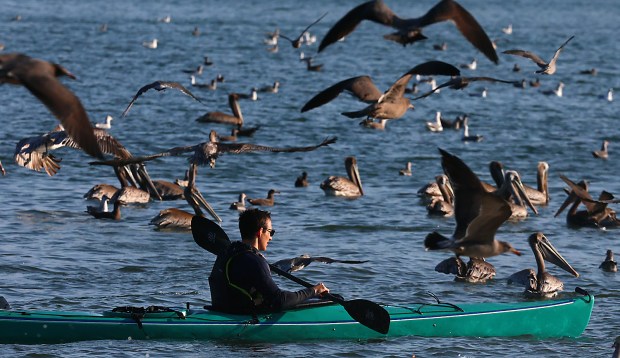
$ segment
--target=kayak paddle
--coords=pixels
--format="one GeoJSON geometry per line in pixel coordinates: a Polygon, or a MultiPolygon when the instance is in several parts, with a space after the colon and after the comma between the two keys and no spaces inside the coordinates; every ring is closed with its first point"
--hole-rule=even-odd
{"type": "MultiPolygon", "coordinates": [[[[363,299],[345,300],[329,293],[326,293],[321,296],[330,300],[343,306],[347,312],[354,320],[367,327],[383,334],[387,334],[389,330],[390,320],[389,313],[381,306],[371,301],[363,299]]],[[[199,246],[216,255],[222,254],[231,243],[227,235],[219,225],[209,219],[199,216],[194,216],[191,223],[191,227],[194,240],[199,246]]],[[[313,287],[314,285],[282,270],[276,266],[269,264],[270,269],[274,272],[305,287],[313,287]]]]}

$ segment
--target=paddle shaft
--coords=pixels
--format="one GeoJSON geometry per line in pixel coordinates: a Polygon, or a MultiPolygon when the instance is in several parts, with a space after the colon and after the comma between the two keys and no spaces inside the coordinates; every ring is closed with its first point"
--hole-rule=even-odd
{"type": "MultiPolygon", "coordinates": [[[[269,264],[270,269],[277,274],[293,281],[299,284],[308,288],[316,286],[312,284],[293,275],[283,270],[272,264],[269,264]]],[[[344,300],[329,293],[324,293],[322,296],[334,302],[342,304],[344,300]]]]}

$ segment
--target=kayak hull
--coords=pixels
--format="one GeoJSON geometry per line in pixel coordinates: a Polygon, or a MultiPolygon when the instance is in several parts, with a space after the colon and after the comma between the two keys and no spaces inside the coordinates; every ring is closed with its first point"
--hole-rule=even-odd
{"type": "Polygon", "coordinates": [[[272,342],[347,339],[352,340],[407,336],[444,337],[472,336],[479,337],[499,337],[532,336],[540,338],[557,337],[578,337],[586,328],[593,308],[594,297],[589,295],[572,299],[511,303],[484,303],[456,305],[446,304],[418,304],[403,306],[385,306],[391,317],[390,330],[385,336],[354,321],[340,305],[333,304],[312,306],[276,313],[258,315],[256,320],[248,316],[228,314],[209,310],[179,310],[174,312],[148,313],[141,317],[109,311],[101,313],[45,311],[0,310],[0,343],[21,344],[60,343],[90,340],[117,340],[140,339],[167,340],[222,340],[272,342]]]}

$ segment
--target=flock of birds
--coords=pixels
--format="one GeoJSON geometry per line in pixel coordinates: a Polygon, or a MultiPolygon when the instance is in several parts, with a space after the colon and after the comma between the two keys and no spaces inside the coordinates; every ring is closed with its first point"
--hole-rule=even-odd
{"type": "MultiPolygon", "coordinates": [[[[186,200],[193,212],[172,208],[163,210],[149,222],[158,228],[189,229],[193,215],[209,216],[218,221],[222,220],[196,187],[197,169],[202,166],[214,167],[219,155],[255,152],[302,152],[313,151],[336,142],[335,136],[313,145],[281,148],[238,142],[239,137],[254,135],[261,128],[245,126],[240,100],[256,100],[259,93],[278,93],[279,82],[264,88],[254,88],[248,93],[230,93],[228,97],[230,112],[210,111],[196,120],[200,122],[231,125],[231,136],[212,131],[208,141],[194,145],[177,147],[149,155],[134,156],[106,130],[112,126],[112,116],[93,126],[79,98],[60,81],[60,77],[76,78],[64,66],[19,53],[2,53],[0,57],[0,82],[23,86],[42,102],[61,123],[51,132],[19,140],[14,153],[15,163],[32,170],[44,171],[51,177],[60,170],[60,160],[51,152],[63,147],[79,149],[96,160],[90,164],[110,166],[119,180],[120,187],[98,183],[83,197],[101,202],[100,206],[87,206],[87,212],[96,218],[121,220],[121,206],[133,203],[146,203],[152,200],[186,200]],[[185,178],[174,182],[150,180],[145,164],[154,159],[170,156],[187,156],[189,163],[185,178]]],[[[548,205],[547,162],[538,163],[538,188],[525,187],[516,171],[504,169],[501,163],[492,162],[490,168],[495,185],[483,182],[459,157],[439,148],[443,171],[433,182],[418,191],[419,195],[429,198],[428,215],[455,216],[456,228],[449,238],[435,231],[427,235],[424,244],[427,249],[452,251],[455,255],[439,263],[435,269],[466,282],[483,282],[495,276],[495,268],[485,259],[505,253],[522,254],[509,243],[495,239],[496,231],[508,220],[522,220],[531,212],[537,214],[536,205],[548,205]]],[[[359,110],[343,112],[344,117],[361,118],[360,126],[381,130],[391,121],[399,119],[420,100],[437,95],[444,89],[463,89],[476,82],[507,84],[518,88],[526,86],[526,81],[514,81],[483,76],[473,77],[461,75],[460,68],[442,61],[427,61],[413,67],[398,78],[384,91],[379,90],[368,75],[361,75],[341,80],[318,92],[301,107],[301,112],[307,112],[334,100],[345,91],[364,103],[359,110]],[[430,83],[431,89],[412,98],[424,83],[430,83]],[[435,77],[447,77],[443,83],[437,85],[435,77]]],[[[493,63],[499,63],[496,47],[473,15],[453,0],[442,0],[419,18],[400,18],[381,0],[367,1],[352,9],[333,25],[319,43],[317,54],[345,38],[355,42],[354,30],[364,19],[393,28],[395,32],[384,35],[384,39],[407,45],[426,39],[421,30],[441,21],[451,21],[471,45],[493,63]]],[[[563,287],[561,280],[546,271],[545,262],[551,263],[576,276],[580,276],[554,247],[543,232],[535,232],[527,239],[535,257],[537,269],[527,269],[510,276],[509,282],[524,285],[527,296],[548,297],[556,295],[563,287]]],[[[562,176],[567,186],[567,197],[555,216],[569,206],[566,220],[571,225],[604,228],[620,226],[620,221],[609,205],[618,202],[611,193],[604,191],[595,199],[589,194],[587,181],[574,182],[562,176]],[[582,203],[586,210],[578,210],[582,203]]],[[[209,83],[198,83],[197,78],[212,61],[206,56],[204,63],[187,73],[191,75],[190,89],[178,82],[156,81],[140,87],[120,116],[124,118],[147,91],[175,90],[202,104],[202,100],[190,90],[214,90],[225,78],[220,75],[209,83]]],[[[319,185],[326,195],[353,198],[363,196],[364,192],[356,158],[350,155],[344,160],[347,176],[330,176],[319,185]]],[[[570,35],[547,61],[528,50],[512,49],[502,53],[530,59],[538,67],[535,74],[550,76],[561,70],[560,53],[570,50],[570,43],[575,37],[570,35]]],[[[464,115],[448,121],[437,111],[435,121],[426,123],[428,130],[438,133],[448,127],[463,131],[462,141],[481,141],[483,136],[469,134],[469,117],[464,115]]],[[[308,30],[327,15],[323,14],[295,37],[282,34],[278,29],[264,39],[271,52],[278,51],[278,39],[286,39],[296,50],[317,40],[308,30]]],[[[248,198],[244,192],[229,206],[231,210],[244,211],[247,204],[258,206],[273,206],[278,190],[270,189],[265,198],[248,198]]],[[[300,257],[278,264],[290,272],[301,268],[313,261],[355,263],[363,262],[320,258],[300,257]]],[[[610,249],[600,269],[613,272],[618,270],[610,249]]],[[[609,141],[605,140],[600,150],[591,152],[595,158],[607,159],[609,141]]],[[[309,71],[320,71],[322,67],[312,63],[313,57],[301,56],[309,71]]],[[[295,187],[308,186],[308,173],[304,172],[295,182],[295,187]]],[[[412,175],[412,167],[409,161],[399,175],[412,175]]],[[[154,39],[142,44],[151,49],[157,49],[158,40],[154,39]]],[[[476,59],[459,67],[475,71],[476,59]]],[[[560,82],[557,89],[547,94],[561,96],[564,84],[560,82]]],[[[610,89],[605,99],[612,102],[614,91],[610,89]]],[[[448,47],[443,43],[434,48],[443,51],[448,47]]],[[[502,30],[506,34],[513,33],[510,25],[502,30]]],[[[201,35],[196,27],[193,36],[201,35]]],[[[538,80],[528,83],[536,87],[538,80]]],[[[512,71],[521,71],[516,64],[512,71]]],[[[161,22],[171,22],[169,16],[161,22]]]]}

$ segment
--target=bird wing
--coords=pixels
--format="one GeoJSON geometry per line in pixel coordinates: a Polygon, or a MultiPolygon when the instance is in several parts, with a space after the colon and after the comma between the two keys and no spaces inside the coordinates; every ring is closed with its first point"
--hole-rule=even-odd
{"type": "MultiPolygon", "coordinates": [[[[132,157],[131,153],[116,139],[108,132],[103,129],[95,128],[94,132],[97,142],[101,149],[103,153],[111,154],[120,159],[127,159],[132,157]]],[[[68,147],[76,149],[80,149],[80,145],[69,137],[67,137],[63,144],[68,147]]]]}
{"type": "Polygon", "coordinates": [[[202,101],[194,95],[185,87],[179,83],[178,82],[162,81],[156,81],[159,82],[160,86],[166,88],[171,88],[176,89],[189,96],[195,100],[201,103],[202,103],[202,101]]]}
{"type": "Polygon", "coordinates": [[[352,9],[331,28],[320,43],[318,50],[320,52],[330,45],[353,32],[362,20],[368,20],[388,26],[392,26],[395,16],[395,14],[380,0],[378,1],[369,1],[358,6],[352,9]]]}
{"type": "Polygon", "coordinates": [[[140,88],[134,96],[127,107],[120,116],[125,117],[139,96],[151,89],[155,89],[159,91],[163,90],[167,88],[174,88],[191,97],[195,100],[201,103],[203,103],[187,89],[183,86],[177,82],[163,81],[156,81],[140,88]]]}
{"type": "Polygon", "coordinates": [[[405,24],[410,23],[417,27],[424,27],[438,22],[447,21],[452,21],[465,38],[495,64],[499,63],[499,59],[491,41],[482,27],[472,15],[468,11],[455,1],[449,0],[442,0],[424,15],[418,19],[405,20],[405,24]]]}
{"type": "Polygon", "coordinates": [[[545,66],[548,64],[547,63],[534,53],[527,51],[515,49],[511,50],[502,51],[504,52],[502,53],[519,56],[531,59],[532,60],[537,64],[540,66],[545,66]]]}
{"type": "Polygon", "coordinates": [[[496,82],[506,83],[513,84],[517,82],[515,81],[511,81],[493,78],[491,77],[467,77],[466,80],[470,82],[477,81],[496,82]]]}
{"type": "Polygon", "coordinates": [[[553,57],[552,58],[549,62],[549,64],[552,64],[556,62],[561,52],[566,44],[574,38],[574,36],[571,36],[568,40],[563,43],[555,52],[553,57]]]}
{"type": "Polygon", "coordinates": [[[395,99],[403,96],[407,85],[413,74],[414,75],[435,75],[460,76],[460,70],[452,65],[441,61],[428,61],[412,68],[395,82],[384,95],[384,100],[395,99]]]}
{"type": "Polygon", "coordinates": [[[301,112],[305,112],[328,103],[335,98],[341,93],[346,90],[350,92],[359,99],[366,102],[378,100],[382,94],[369,76],[357,76],[339,82],[331,86],[320,92],[312,98],[302,107],[301,112]]]}
{"type": "MultiPolygon", "coordinates": [[[[66,87],[51,73],[49,73],[49,63],[39,60],[28,58],[26,61],[18,63],[11,73],[18,78],[20,83],[25,87],[47,107],[60,121],[64,128],[73,139],[80,144],[81,148],[88,154],[94,157],[102,159],[104,158],[93,133],[93,127],[83,106],[77,96],[66,87]]],[[[57,65],[51,64],[55,72],[61,67],[57,65]]]]}
{"type": "Polygon", "coordinates": [[[218,153],[224,153],[239,154],[243,153],[260,151],[279,152],[303,152],[312,151],[320,147],[335,143],[337,139],[337,137],[326,138],[326,139],[318,145],[302,147],[294,147],[282,148],[266,146],[248,143],[215,143],[218,153]]]}

